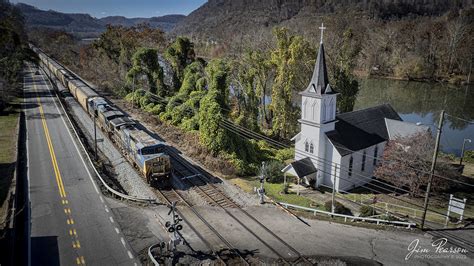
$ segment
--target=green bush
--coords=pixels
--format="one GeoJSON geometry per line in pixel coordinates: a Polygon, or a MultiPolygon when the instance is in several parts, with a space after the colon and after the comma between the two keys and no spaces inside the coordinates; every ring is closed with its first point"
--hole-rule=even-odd
{"type": "Polygon", "coordinates": [[[463,160],[466,162],[474,163],[474,150],[468,150],[470,151],[465,151],[463,160]]]}
{"type": "Polygon", "coordinates": [[[185,118],[181,121],[180,128],[181,128],[187,131],[199,130],[199,119],[197,115],[194,116],[190,118],[185,118]]]}
{"type": "Polygon", "coordinates": [[[285,149],[280,149],[276,150],[274,158],[277,160],[284,162],[290,159],[293,159],[294,157],[294,148],[289,148],[285,149]]]}
{"type": "Polygon", "coordinates": [[[360,216],[363,217],[367,217],[372,216],[377,214],[377,213],[373,207],[371,206],[366,205],[362,205],[359,210],[360,212],[360,216]]]}
{"type": "Polygon", "coordinates": [[[281,171],[285,166],[282,162],[274,160],[273,160],[266,163],[266,173],[268,180],[268,182],[273,183],[280,183],[284,181],[284,175],[281,171]]]}
{"type": "MultiPolygon", "coordinates": [[[[353,215],[350,209],[346,207],[341,203],[337,201],[335,201],[335,213],[347,215],[353,215]]],[[[324,205],[326,211],[331,212],[332,210],[332,201],[326,201],[324,205]]]]}

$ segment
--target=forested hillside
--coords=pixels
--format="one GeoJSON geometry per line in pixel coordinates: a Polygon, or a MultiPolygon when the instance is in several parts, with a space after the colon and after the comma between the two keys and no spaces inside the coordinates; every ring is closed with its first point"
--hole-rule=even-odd
{"type": "Polygon", "coordinates": [[[266,49],[272,45],[271,31],[276,26],[283,26],[301,35],[310,42],[316,45],[319,41],[319,26],[323,21],[327,28],[325,41],[330,62],[335,49],[339,47],[344,31],[350,28],[354,36],[351,45],[361,48],[356,60],[355,74],[360,75],[376,75],[407,79],[422,79],[426,80],[443,79],[455,82],[469,73],[474,44],[474,18],[471,0],[447,0],[423,1],[407,0],[402,1],[388,0],[383,1],[357,0],[334,1],[330,0],[301,0],[297,1],[283,0],[276,1],[238,0],[211,0],[193,12],[180,22],[173,31],[174,34],[189,36],[196,44],[199,54],[212,57],[224,54],[238,55],[250,47],[254,49],[266,49]]]}
{"type": "Polygon", "coordinates": [[[20,10],[25,18],[26,25],[30,28],[35,28],[40,27],[66,31],[80,37],[95,37],[105,30],[107,25],[135,26],[146,23],[153,28],[159,28],[165,31],[170,31],[185,16],[181,15],[168,15],[160,17],[142,18],[128,18],[121,16],[111,16],[98,19],[93,17],[88,14],[82,14],[78,13],[74,14],[70,13],[63,13],[52,10],[42,10],[30,5],[20,3],[16,5],[20,10]]]}
{"type": "Polygon", "coordinates": [[[7,107],[12,99],[21,93],[20,89],[22,78],[21,72],[23,67],[23,60],[35,60],[35,56],[28,47],[26,32],[24,28],[24,20],[20,10],[19,10],[4,0],[0,0],[0,114],[7,107]]]}

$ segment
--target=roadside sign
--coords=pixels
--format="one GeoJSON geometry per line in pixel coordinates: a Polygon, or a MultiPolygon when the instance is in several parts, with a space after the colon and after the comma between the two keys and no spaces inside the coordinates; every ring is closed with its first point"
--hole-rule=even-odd
{"type": "Polygon", "coordinates": [[[466,199],[465,198],[463,199],[455,198],[451,193],[450,195],[450,199],[448,204],[448,208],[446,220],[446,227],[447,225],[449,220],[449,216],[450,212],[452,212],[460,215],[460,217],[459,221],[462,221],[463,219],[463,215],[466,203],[466,199]]]}

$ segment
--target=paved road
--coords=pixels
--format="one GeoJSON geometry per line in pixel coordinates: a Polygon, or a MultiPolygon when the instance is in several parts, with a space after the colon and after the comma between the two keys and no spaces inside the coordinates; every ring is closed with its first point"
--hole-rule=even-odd
{"type": "Polygon", "coordinates": [[[29,66],[24,77],[24,86],[28,157],[28,174],[31,205],[31,230],[30,234],[31,260],[32,265],[133,265],[137,263],[114,218],[91,176],[90,166],[87,161],[82,159],[80,149],[68,127],[69,125],[45,75],[35,73],[37,69],[33,66],[29,66]]]}

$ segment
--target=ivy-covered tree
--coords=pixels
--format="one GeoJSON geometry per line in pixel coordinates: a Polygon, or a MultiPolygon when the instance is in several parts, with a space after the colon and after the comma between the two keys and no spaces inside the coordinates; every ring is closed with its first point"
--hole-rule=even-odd
{"type": "Polygon", "coordinates": [[[360,48],[358,45],[354,45],[354,36],[351,28],[348,28],[343,35],[342,46],[336,51],[338,51],[335,55],[335,64],[333,64],[332,76],[335,90],[341,94],[338,96],[337,107],[340,113],[353,111],[358,92],[359,92],[359,84],[353,75],[353,72],[357,57],[360,52],[360,48]]]}
{"type": "Polygon", "coordinates": [[[228,97],[228,68],[226,63],[222,60],[212,60],[206,68],[206,75],[208,79],[208,91],[206,96],[200,101],[199,118],[200,141],[205,145],[214,153],[224,149],[226,147],[227,139],[226,133],[224,129],[219,126],[224,117],[222,111],[222,107],[227,107],[228,97]]]}
{"type": "Polygon", "coordinates": [[[163,82],[163,72],[162,68],[159,64],[157,54],[157,50],[149,48],[139,48],[135,53],[132,58],[132,68],[128,71],[127,76],[127,80],[129,83],[136,82],[141,75],[145,75],[148,81],[150,92],[163,96],[167,94],[165,86],[163,82]]]}
{"type": "Polygon", "coordinates": [[[314,63],[313,57],[315,53],[308,42],[304,40],[302,36],[291,35],[286,28],[275,28],[274,33],[277,43],[276,49],[271,52],[271,61],[276,70],[272,91],[272,101],[269,107],[273,113],[273,134],[282,138],[291,138],[296,131],[299,108],[296,108],[293,102],[293,94],[296,89],[305,87],[311,71],[311,67],[314,63]]]}
{"type": "Polygon", "coordinates": [[[188,38],[184,37],[177,37],[175,41],[166,49],[165,54],[165,58],[170,62],[172,66],[174,71],[173,76],[173,82],[175,85],[175,89],[181,88],[180,87],[184,77],[184,71],[187,65],[191,64],[195,59],[194,45],[188,38]]]}

